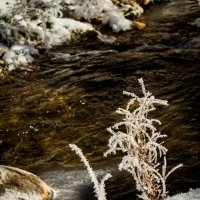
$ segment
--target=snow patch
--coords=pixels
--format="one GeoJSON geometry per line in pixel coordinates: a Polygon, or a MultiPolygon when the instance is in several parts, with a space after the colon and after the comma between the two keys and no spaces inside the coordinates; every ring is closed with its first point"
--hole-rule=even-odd
{"type": "Polygon", "coordinates": [[[93,19],[100,17],[101,14],[105,11],[111,10],[113,9],[117,9],[117,7],[113,4],[111,0],[92,0],[94,1],[88,0],[65,0],[63,1],[69,5],[69,9],[73,14],[74,17],[78,19],[84,18],[85,20],[90,21],[93,19]]]}
{"type": "Polygon", "coordinates": [[[109,24],[113,31],[116,32],[124,31],[129,30],[132,28],[132,22],[124,17],[123,13],[121,11],[117,10],[113,10],[106,12],[104,15],[103,25],[104,24],[109,24]]]}
{"type": "Polygon", "coordinates": [[[8,69],[10,71],[16,68],[23,68],[29,66],[34,60],[34,56],[40,55],[39,54],[38,50],[32,47],[25,45],[13,45],[4,55],[2,59],[7,63],[8,69]]]}
{"type": "Polygon", "coordinates": [[[168,197],[167,200],[199,200],[200,198],[200,188],[196,189],[189,189],[191,190],[187,193],[182,193],[175,195],[171,197],[168,197]]]}
{"type": "Polygon", "coordinates": [[[46,31],[45,34],[45,47],[48,48],[52,47],[54,45],[59,45],[71,39],[72,35],[76,33],[76,32],[83,33],[89,31],[94,30],[93,26],[92,25],[88,23],[80,22],[76,20],[69,18],[61,18],[51,17],[52,28],[51,29],[46,31]]]}
{"type": "Polygon", "coordinates": [[[16,2],[16,0],[2,0],[4,1],[0,1],[0,15],[9,15],[10,13],[10,11],[13,7],[16,2]]]}

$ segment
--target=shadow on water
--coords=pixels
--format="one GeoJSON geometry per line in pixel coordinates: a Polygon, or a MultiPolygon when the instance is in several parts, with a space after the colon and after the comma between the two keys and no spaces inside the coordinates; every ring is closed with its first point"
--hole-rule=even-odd
{"type": "MultiPolygon", "coordinates": [[[[147,89],[159,98],[169,100],[170,107],[159,109],[155,114],[162,122],[160,129],[163,133],[168,135],[165,144],[168,149],[168,165],[170,169],[179,163],[184,163],[184,167],[172,175],[167,182],[171,194],[186,191],[190,188],[200,187],[200,154],[199,113],[200,85],[199,78],[200,72],[199,68],[200,58],[200,29],[191,23],[200,15],[200,8],[196,1],[186,0],[177,0],[154,5],[148,9],[143,19],[147,24],[147,28],[143,31],[134,30],[116,35],[116,43],[104,43],[96,39],[86,38],[78,42],[64,45],[53,50],[50,57],[38,63],[39,68],[33,72],[13,72],[5,77],[1,77],[0,94],[0,139],[2,143],[0,147],[1,163],[28,169],[40,175],[49,184],[58,190],[59,199],[70,199],[79,200],[92,199],[93,194],[89,179],[85,171],[79,168],[79,160],[68,148],[68,143],[75,143],[80,146],[85,154],[100,174],[118,160],[120,156],[107,159],[102,156],[107,147],[107,141],[110,136],[105,129],[121,119],[114,112],[118,106],[124,107],[128,98],[121,95],[123,90],[130,91],[141,94],[137,79],[143,77],[147,89]],[[60,169],[55,163],[59,163],[66,167],[60,169]],[[46,170],[45,165],[50,165],[46,170]]],[[[126,174],[119,174],[114,170],[115,177],[107,183],[108,199],[131,199],[135,194],[134,184],[131,177],[126,174]]]]}

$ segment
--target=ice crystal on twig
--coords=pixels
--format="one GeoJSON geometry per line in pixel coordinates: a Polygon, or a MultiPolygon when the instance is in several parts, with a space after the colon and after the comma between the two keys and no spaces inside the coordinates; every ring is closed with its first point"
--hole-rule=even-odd
{"type": "Polygon", "coordinates": [[[129,172],[134,178],[136,182],[136,186],[137,190],[141,192],[140,198],[144,200],[149,200],[164,199],[167,197],[166,184],[166,179],[173,171],[182,166],[181,164],[173,168],[170,172],[166,173],[166,155],[167,149],[157,140],[161,141],[166,136],[157,131],[156,124],[161,124],[160,120],[154,119],[148,119],[148,113],[156,109],[154,105],[163,105],[167,106],[168,102],[164,100],[156,99],[150,92],[146,91],[143,81],[143,79],[138,79],[142,89],[143,97],[139,97],[133,93],[127,92],[123,93],[131,97],[125,109],[119,107],[116,112],[124,116],[123,122],[115,123],[117,124],[107,129],[112,135],[109,140],[109,149],[104,155],[106,156],[119,150],[126,154],[119,165],[119,169],[122,170],[123,169],[129,172]],[[158,162],[158,159],[163,158],[163,163],[162,167],[158,162]]]}
{"type": "Polygon", "coordinates": [[[89,162],[83,154],[81,149],[74,144],[71,144],[69,145],[72,150],[76,152],[75,153],[81,158],[81,160],[84,164],[87,169],[88,172],[90,176],[91,180],[94,185],[94,189],[97,197],[98,199],[99,200],[106,200],[105,183],[105,181],[109,179],[111,177],[112,177],[110,173],[108,173],[102,178],[100,182],[98,180],[96,175],[90,165],[89,162]]]}

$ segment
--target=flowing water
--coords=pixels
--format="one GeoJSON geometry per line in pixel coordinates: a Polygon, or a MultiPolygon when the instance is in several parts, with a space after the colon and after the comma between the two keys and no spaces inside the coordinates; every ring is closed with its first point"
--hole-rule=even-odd
{"type": "MultiPolygon", "coordinates": [[[[200,135],[199,131],[200,85],[199,77],[200,73],[199,67],[200,63],[200,29],[193,23],[200,15],[200,8],[196,0],[175,0],[177,1],[162,2],[147,9],[143,19],[147,24],[147,28],[143,31],[134,30],[115,35],[116,39],[114,43],[102,42],[91,36],[86,36],[77,42],[63,45],[51,51],[50,55],[41,60],[34,71],[14,72],[1,76],[0,93],[0,138],[2,142],[0,146],[1,164],[19,167],[29,170],[41,176],[56,192],[56,199],[65,200],[78,200],[95,199],[89,178],[78,158],[67,146],[71,143],[76,143],[83,151],[100,177],[110,171],[114,176],[107,184],[108,199],[137,199],[134,182],[130,176],[124,172],[118,172],[117,167],[120,158],[120,154],[114,157],[105,158],[101,155],[107,150],[107,141],[110,135],[105,129],[122,119],[114,111],[119,107],[124,107],[129,99],[121,93],[125,90],[141,95],[141,91],[137,79],[143,77],[147,89],[159,98],[168,100],[170,105],[159,109],[155,113],[155,117],[161,120],[162,124],[159,128],[163,133],[168,135],[164,145],[168,148],[168,165],[169,169],[182,162],[184,167],[175,172],[168,180],[168,188],[171,194],[187,191],[191,188],[200,188],[200,135]]],[[[108,37],[113,38],[113,34],[108,37]]]]}

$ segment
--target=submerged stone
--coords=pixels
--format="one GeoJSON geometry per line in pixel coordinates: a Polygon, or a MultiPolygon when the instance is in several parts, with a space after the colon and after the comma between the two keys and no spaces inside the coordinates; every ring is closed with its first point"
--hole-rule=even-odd
{"type": "Polygon", "coordinates": [[[0,165],[0,177],[1,175],[0,184],[0,200],[30,200],[49,200],[53,198],[53,190],[43,182],[40,178],[33,174],[24,170],[17,168],[6,166],[0,165]]]}

